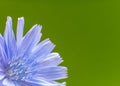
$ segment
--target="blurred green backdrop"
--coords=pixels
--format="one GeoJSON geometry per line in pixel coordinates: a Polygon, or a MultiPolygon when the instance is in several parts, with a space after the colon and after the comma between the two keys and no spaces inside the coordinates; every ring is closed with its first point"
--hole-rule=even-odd
{"type": "Polygon", "coordinates": [[[6,17],[10,15],[13,19],[14,31],[16,28],[16,22],[18,17],[24,16],[25,18],[25,32],[29,30],[33,25],[37,23],[42,25],[43,27],[42,31],[43,35],[42,40],[49,37],[52,41],[53,42],[57,45],[54,51],[55,51],[59,52],[65,61],[61,64],[68,67],[68,70],[69,78],[64,80],[68,81],[67,82],[67,86],[120,86],[120,1],[118,0],[64,0],[1,0],[0,3],[0,31],[2,34],[5,26],[6,17]]]}

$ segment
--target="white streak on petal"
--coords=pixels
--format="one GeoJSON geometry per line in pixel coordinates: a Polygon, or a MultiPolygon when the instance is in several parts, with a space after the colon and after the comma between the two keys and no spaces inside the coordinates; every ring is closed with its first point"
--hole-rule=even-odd
{"type": "Polygon", "coordinates": [[[14,82],[13,81],[6,78],[6,79],[3,80],[3,85],[6,86],[15,86],[14,82]]]}
{"type": "Polygon", "coordinates": [[[0,80],[2,80],[5,76],[5,74],[1,72],[0,73],[0,80]]]}

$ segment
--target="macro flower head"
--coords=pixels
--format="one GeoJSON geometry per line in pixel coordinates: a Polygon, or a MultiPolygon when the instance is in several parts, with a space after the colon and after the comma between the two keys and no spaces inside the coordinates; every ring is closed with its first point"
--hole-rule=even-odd
{"type": "Polygon", "coordinates": [[[65,82],[61,83],[56,81],[56,80],[63,79],[67,77],[67,68],[59,65],[63,61],[60,56],[57,52],[52,52],[55,46],[49,39],[46,39],[42,41],[40,41],[42,35],[41,32],[42,27],[39,25],[35,25],[24,35],[23,36],[24,26],[24,19],[23,17],[19,18],[18,19],[16,34],[16,37],[13,31],[12,22],[12,18],[8,16],[7,19],[4,35],[2,36],[0,33],[0,86],[66,86],[66,84],[65,82]]]}

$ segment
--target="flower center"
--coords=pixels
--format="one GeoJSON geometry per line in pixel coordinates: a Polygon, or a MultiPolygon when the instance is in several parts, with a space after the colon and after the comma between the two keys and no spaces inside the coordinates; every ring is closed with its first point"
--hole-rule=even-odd
{"type": "Polygon", "coordinates": [[[9,63],[7,69],[7,73],[6,73],[8,78],[15,80],[20,80],[24,78],[25,72],[26,70],[22,63],[19,61],[20,62],[17,61],[15,62],[9,63]]]}

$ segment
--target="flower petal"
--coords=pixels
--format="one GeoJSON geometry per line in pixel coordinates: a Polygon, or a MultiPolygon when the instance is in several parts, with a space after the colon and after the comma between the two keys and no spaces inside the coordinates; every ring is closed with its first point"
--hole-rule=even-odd
{"type": "Polygon", "coordinates": [[[50,67],[59,65],[59,64],[64,61],[62,59],[58,53],[52,53],[48,55],[48,57],[41,62],[40,61],[39,66],[40,68],[45,67],[50,67]]]}
{"type": "Polygon", "coordinates": [[[67,71],[66,67],[48,67],[50,68],[45,68],[40,70],[38,74],[35,75],[35,77],[43,77],[50,80],[54,80],[63,79],[67,77],[66,75],[66,71],[67,71]]]}
{"type": "Polygon", "coordinates": [[[3,80],[3,85],[6,86],[15,86],[14,82],[11,80],[6,78],[6,79],[3,80]]]}
{"type": "Polygon", "coordinates": [[[42,27],[38,25],[34,25],[36,26],[33,26],[31,30],[25,35],[21,43],[19,51],[21,52],[19,52],[20,56],[29,55],[29,53],[30,53],[32,48],[38,43],[41,37],[41,32],[40,34],[41,28],[42,27]]]}
{"type": "Polygon", "coordinates": [[[24,24],[24,17],[20,17],[22,18],[18,18],[17,28],[17,32],[16,36],[18,48],[20,44],[23,37],[24,24]]]}
{"type": "MultiPolygon", "coordinates": [[[[6,46],[3,38],[1,34],[0,35],[0,57],[1,65],[3,65],[7,63],[8,61],[6,49],[6,46]]],[[[0,65],[0,67],[1,67],[1,66],[0,65]]]]}
{"type": "Polygon", "coordinates": [[[32,84],[32,86],[66,86],[66,85],[65,81],[64,83],[58,83],[54,81],[50,81],[43,78],[29,78],[31,79],[26,79],[25,81],[32,84]]]}
{"type": "Polygon", "coordinates": [[[34,69],[34,70],[30,72],[32,73],[29,72],[27,76],[30,77],[34,78],[38,78],[42,77],[48,80],[55,80],[67,78],[66,72],[67,74],[67,69],[68,68],[59,66],[57,67],[50,67],[46,68],[48,67],[40,69],[38,68],[39,69],[34,69]]]}
{"type": "Polygon", "coordinates": [[[49,67],[53,67],[59,65],[62,61],[63,63],[63,61],[59,54],[57,53],[50,53],[46,58],[42,60],[41,59],[39,60],[35,60],[37,61],[33,64],[32,65],[31,69],[27,71],[29,71],[29,72],[35,69],[39,69],[38,70],[42,68],[49,67]]]}
{"type": "Polygon", "coordinates": [[[47,39],[45,40],[40,43],[32,50],[32,54],[31,54],[29,59],[27,60],[26,65],[31,65],[35,63],[37,62],[35,61],[41,60],[41,61],[46,58],[48,54],[52,51],[55,46],[49,39],[47,39]]]}
{"type": "Polygon", "coordinates": [[[15,57],[17,53],[16,50],[17,52],[17,48],[15,39],[12,27],[12,21],[11,17],[7,17],[6,27],[4,35],[6,46],[7,50],[6,48],[7,54],[7,56],[10,60],[14,58],[12,57],[15,57]]]}
{"type": "Polygon", "coordinates": [[[6,75],[2,72],[0,72],[0,80],[2,80],[5,76],[6,75]]]}
{"type": "Polygon", "coordinates": [[[54,48],[56,46],[48,39],[45,40],[40,43],[35,47],[34,48],[32,51],[32,56],[35,57],[40,57],[48,55],[54,48]]]}

